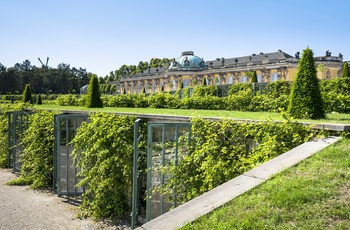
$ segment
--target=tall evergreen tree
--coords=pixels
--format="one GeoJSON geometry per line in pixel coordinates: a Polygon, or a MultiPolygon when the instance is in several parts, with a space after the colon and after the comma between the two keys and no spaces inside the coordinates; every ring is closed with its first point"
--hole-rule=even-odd
{"type": "Polygon", "coordinates": [[[251,83],[255,83],[258,82],[257,78],[257,74],[255,70],[254,70],[252,74],[251,81],[251,83]]]}
{"type": "Polygon", "coordinates": [[[27,102],[31,103],[33,102],[32,100],[32,96],[30,86],[29,84],[26,84],[24,92],[22,98],[22,102],[26,103],[27,102]]]}
{"type": "Polygon", "coordinates": [[[99,86],[98,79],[96,75],[92,75],[89,83],[87,92],[86,101],[86,107],[89,108],[103,108],[103,104],[101,99],[100,96],[99,86]]]}
{"type": "Polygon", "coordinates": [[[40,93],[38,96],[37,104],[40,105],[42,104],[42,98],[40,93]]]}
{"type": "Polygon", "coordinates": [[[342,73],[341,77],[344,78],[349,78],[350,77],[348,62],[344,62],[342,73]]]}
{"type": "Polygon", "coordinates": [[[319,82],[317,78],[317,73],[313,56],[313,51],[307,47],[303,52],[302,57],[299,62],[297,73],[292,87],[288,112],[295,118],[316,119],[320,119],[325,117],[325,111],[323,106],[323,102],[320,91],[319,82]]]}
{"type": "Polygon", "coordinates": [[[206,78],[203,78],[202,82],[202,86],[206,86],[207,85],[206,78]]]}

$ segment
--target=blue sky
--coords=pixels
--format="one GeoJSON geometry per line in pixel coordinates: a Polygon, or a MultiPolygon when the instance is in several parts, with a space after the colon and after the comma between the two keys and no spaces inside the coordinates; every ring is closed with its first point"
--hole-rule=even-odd
{"type": "Polygon", "coordinates": [[[291,0],[287,1],[269,0],[179,0],[175,1],[153,0],[98,0],[55,0],[1,0],[0,22],[1,38],[0,62],[8,68],[27,59],[34,65],[39,66],[38,56],[44,61],[49,57],[49,66],[56,67],[60,63],[67,63],[76,68],[82,67],[99,76],[104,76],[124,65],[137,65],[139,61],[148,61],[152,58],[178,58],[182,51],[190,50],[205,60],[212,60],[219,57],[231,58],[263,52],[274,52],[280,49],[291,55],[309,46],[316,56],[324,55],[327,49],[334,55],[343,54],[345,60],[350,60],[350,28],[350,1],[346,0],[291,0]]]}

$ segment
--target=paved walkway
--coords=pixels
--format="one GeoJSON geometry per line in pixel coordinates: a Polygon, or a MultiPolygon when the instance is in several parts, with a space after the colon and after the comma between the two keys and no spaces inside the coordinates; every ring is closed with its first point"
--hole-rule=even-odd
{"type": "Polygon", "coordinates": [[[77,218],[77,207],[64,202],[65,200],[49,192],[36,191],[28,188],[28,186],[11,186],[5,185],[6,182],[15,179],[17,176],[8,169],[0,169],[0,230],[16,230],[20,229],[27,230],[61,230],[70,230],[68,229],[77,230],[112,229],[116,229],[116,227],[112,228],[106,228],[99,223],[96,223],[91,220],[87,219],[82,220],[77,218]]]}
{"type": "Polygon", "coordinates": [[[218,207],[228,202],[234,198],[244,193],[269,179],[272,176],[282,171],[287,168],[292,166],[309,157],[315,153],[341,139],[334,137],[330,137],[324,139],[309,141],[263,164],[251,170],[246,173],[235,178],[196,198],[154,219],[138,228],[136,230],[171,230],[180,228],[186,224],[193,221],[199,217],[208,213],[218,207]]]}

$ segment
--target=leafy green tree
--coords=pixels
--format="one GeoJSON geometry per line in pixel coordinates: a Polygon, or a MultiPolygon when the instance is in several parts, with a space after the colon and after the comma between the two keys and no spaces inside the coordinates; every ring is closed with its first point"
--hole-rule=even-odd
{"type": "Polygon", "coordinates": [[[27,84],[24,91],[22,98],[22,102],[27,103],[27,102],[32,103],[32,96],[30,86],[31,85],[27,84]]]}
{"type": "Polygon", "coordinates": [[[96,75],[92,75],[88,88],[86,99],[86,104],[84,105],[88,108],[102,108],[103,106],[102,99],[101,101],[100,95],[98,79],[96,75]]]}
{"type": "Polygon", "coordinates": [[[350,76],[348,62],[344,62],[343,69],[341,77],[344,78],[349,78],[350,76]]]}
{"type": "Polygon", "coordinates": [[[257,78],[257,74],[255,70],[254,70],[251,77],[251,83],[254,83],[258,82],[257,78]]]}
{"type": "Polygon", "coordinates": [[[307,47],[303,52],[302,57],[299,62],[297,73],[295,79],[293,83],[288,110],[289,114],[295,118],[314,119],[320,119],[325,117],[325,111],[323,106],[323,102],[320,91],[319,82],[317,78],[317,73],[313,56],[313,51],[307,47]]]}

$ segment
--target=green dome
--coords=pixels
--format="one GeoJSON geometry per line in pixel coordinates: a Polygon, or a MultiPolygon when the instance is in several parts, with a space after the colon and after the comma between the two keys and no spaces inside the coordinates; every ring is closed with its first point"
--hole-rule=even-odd
{"type": "Polygon", "coordinates": [[[203,59],[198,57],[199,56],[195,56],[193,51],[184,51],[186,52],[182,52],[181,56],[177,58],[172,61],[169,67],[169,70],[200,70],[206,68],[207,68],[207,66],[203,59]]]}

